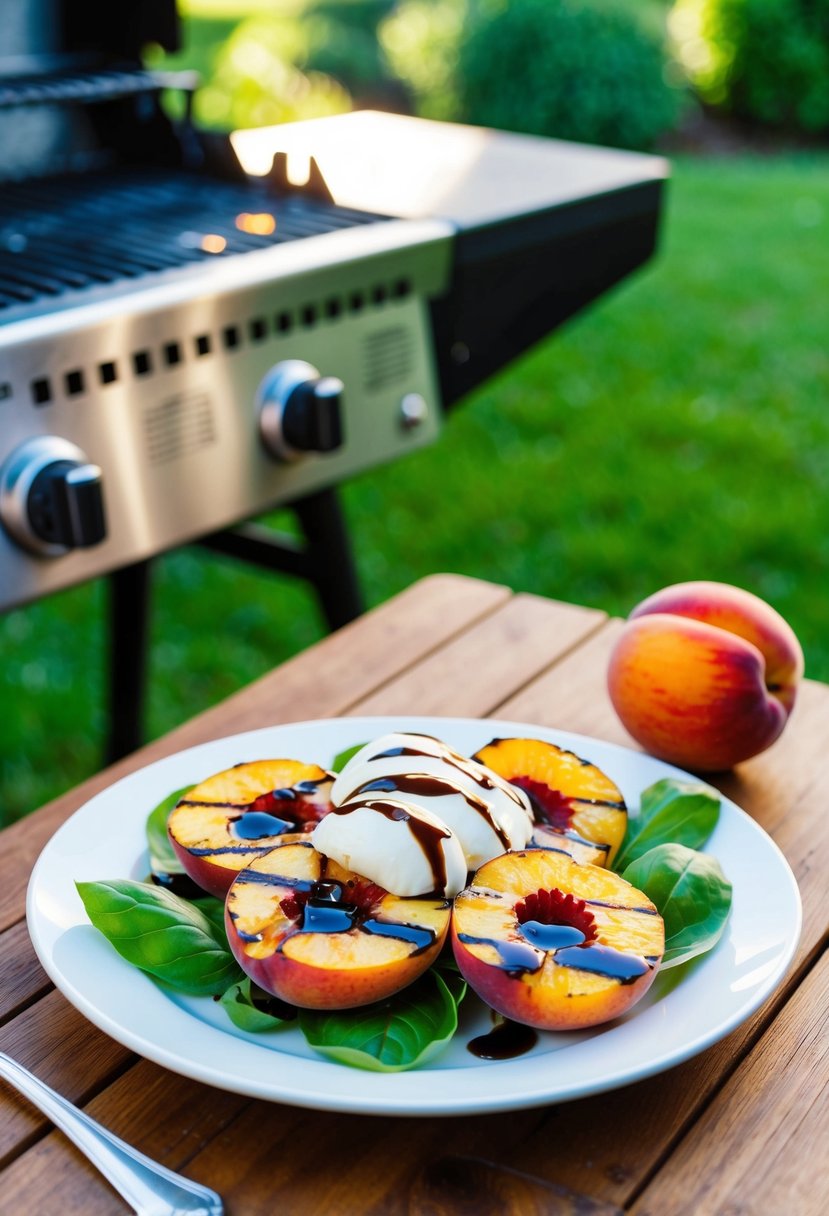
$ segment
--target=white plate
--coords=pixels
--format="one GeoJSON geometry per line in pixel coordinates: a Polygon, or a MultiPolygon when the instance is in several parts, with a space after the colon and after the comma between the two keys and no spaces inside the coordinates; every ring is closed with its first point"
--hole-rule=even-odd
{"type": "Polygon", "coordinates": [[[352,718],[276,726],[207,743],[156,762],[104,790],[74,814],[46,846],[31,876],[27,904],[29,929],[38,956],[55,985],[93,1024],[141,1055],[186,1076],[241,1094],[323,1109],[404,1115],[447,1114],[518,1108],[572,1099],[625,1085],[671,1067],[719,1040],[755,1011],[780,982],[795,952],[802,912],[796,882],[780,850],[746,813],[724,798],[720,821],[706,850],[718,857],[733,886],[733,911],[719,946],[694,964],[659,975],[649,993],[627,1016],[603,1027],[576,1033],[543,1033],[530,1053],[508,1061],[480,1061],[467,1050],[469,1039],[492,1028],[488,1010],[473,997],[464,1002],[458,1035],[434,1062],[409,1072],[390,1074],[358,1071],[314,1055],[297,1028],[256,1036],[236,1030],[210,998],[172,998],[127,963],[88,922],[74,882],[145,876],[148,871],[144,830],[148,812],[170,792],[240,762],[283,756],[329,765],[340,750],[393,729],[433,733],[468,755],[496,736],[538,737],[555,742],[598,764],[620,786],[630,807],[637,807],[640,791],[661,777],[685,774],[650,757],[582,736],[511,722],[402,717],[352,718]]]}

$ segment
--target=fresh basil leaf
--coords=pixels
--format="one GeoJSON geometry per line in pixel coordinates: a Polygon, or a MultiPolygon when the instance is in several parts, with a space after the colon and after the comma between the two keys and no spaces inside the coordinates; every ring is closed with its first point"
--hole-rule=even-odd
{"type": "Polygon", "coordinates": [[[278,1017],[267,1011],[268,1005],[272,998],[247,977],[240,982],[232,985],[221,997],[221,1003],[232,1023],[242,1030],[257,1033],[273,1031],[287,1024],[290,1019],[278,1017]]]}
{"type": "Polygon", "coordinates": [[[342,751],[336,755],[331,765],[331,771],[339,773],[346,765],[365,745],[365,743],[358,743],[342,751]]]}
{"type": "Polygon", "coordinates": [[[200,897],[187,901],[191,906],[195,906],[211,923],[218,942],[223,945],[227,945],[227,936],[225,926],[225,905],[223,900],[205,894],[200,897]]]}
{"type": "Polygon", "coordinates": [[[459,1007],[467,992],[467,983],[461,974],[453,955],[451,953],[441,955],[433,966],[448,989],[457,1007],[459,1007]]]}
{"type": "Polygon", "coordinates": [[[662,844],[645,853],[625,869],[622,877],[647,895],[654,902],[664,921],[666,945],[662,968],[673,967],[711,949],[722,935],[731,907],[732,887],[715,858],[678,844],[662,844]]]}
{"type": "Polygon", "coordinates": [[[163,799],[151,812],[146,823],[146,832],[152,873],[165,874],[176,874],[184,872],[182,865],[174,851],[167,832],[167,824],[170,814],[177,803],[193,786],[188,786],[174,792],[163,799]]]}
{"type": "Polygon", "coordinates": [[[198,995],[222,994],[232,982],[240,980],[243,974],[228,948],[226,940],[209,917],[192,904],[155,885],[120,879],[106,882],[80,882],[76,885],[90,921],[127,961],[176,989],[198,995]]]}
{"type": "Polygon", "coordinates": [[[309,1044],[316,1050],[329,1058],[354,1067],[381,1072],[399,1072],[422,1064],[449,1041],[457,1029],[457,1007],[455,999],[441,976],[433,968],[412,985],[384,1001],[350,1010],[332,1011],[299,1010],[299,1024],[309,1044]]]}
{"type": "Polygon", "coordinates": [[[611,867],[619,874],[637,858],[658,845],[677,842],[693,849],[701,848],[710,837],[718,821],[721,798],[716,790],[702,783],[667,778],[656,782],[641,793],[639,815],[630,818],[622,845],[611,867]]]}

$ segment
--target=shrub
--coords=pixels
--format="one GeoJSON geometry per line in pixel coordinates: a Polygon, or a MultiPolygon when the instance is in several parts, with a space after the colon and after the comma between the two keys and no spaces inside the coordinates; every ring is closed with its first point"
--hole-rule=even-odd
{"type": "Polygon", "coordinates": [[[457,120],[461,110],[457,77],[459,50],[468,18],[470,0],[403,0],[378,31],[387,58],[398,79],[405,84],[414,100],[418,114],[423,117],[436,119],[457,120]]]}
{"type": "Polygon", "coordinates": [[[651,0],[437,0],[409,0],[386,27],[385,36],[389,55],[418,98],[419,111],[517,131],[627,147],[646,148],[676,122],[680,92],[667,83],[663,6],[651,0]],[[440,102],[450,97],[454,112],[440,102]]]}
{"type": "Polygon", "coordinates": [[[226,129],[259,126],[343,112],[350,108],[350,99],[346,90],[328,75],[318,71],[303,71],[309,56],[308,32],[299,21],[264,14],[242,21],[217,51],[212,74],[196,98],[196,117],[202,124],[226,129]]]}
{"type": "Polygon", "coordinates": [[[809,132],[829,131],[829,0],[679,0],[670,21],[680,57],[702,98],[712,104],[721,105],[740,116],[771,125],[792,127],[809,132]]]}
{"type": "Polygon", "coordinates": [[[398,105],[405,101],[399,84],[392,75],[378,36],[378,25],[394,8],[395,0],[350,0],[346,5],[340,0],[305,0],[305,6],[299,19],[307,35],[309,48],[304,70],[320,72],[336,80],[347,89],[357,104],[376,102],[398,105]]]}

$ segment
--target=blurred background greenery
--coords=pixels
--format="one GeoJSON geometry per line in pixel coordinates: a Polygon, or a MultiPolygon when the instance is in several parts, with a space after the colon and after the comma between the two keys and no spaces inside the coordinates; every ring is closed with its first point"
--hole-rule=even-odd
{"type": "MultiPolygon", "coordinates": [[[[474,394],[450,419],[438,445],[353,481],[342,493],[367,600],[377,604],[427,572],[453,570],[623,614],[653,589],[680,579],[705,577],[738,583],[768,599],[789,619],[803,642],[809,675],[829,680],[826,589],[829,566],[829,365],[824,304],[829,272],[829,0],[285,0],[181,0],[186,46],[176,57],[148,48],[151,62],[198,68],[205,83],[195,99],[198,122],[220,129],[255,126],[369,106],[631,148],[667,150],[674,162],[661,254],[648,268],[474,394]]],[[[0,617],[0,817],[8,823],[100,767],[104,724],[104,584],[96,582],[0,617]]],[[[303,586],[187,548],[158,561],[148,732],[161,734],[323,634],[314,598],[303,586]]]]}

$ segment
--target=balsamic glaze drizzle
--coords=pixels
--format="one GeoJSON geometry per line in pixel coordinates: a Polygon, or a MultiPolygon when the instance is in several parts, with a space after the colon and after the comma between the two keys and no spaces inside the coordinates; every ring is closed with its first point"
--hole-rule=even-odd
{"type": "Polygon", "coordinates": [[[442,840],[450,838],[451,834],[448,829],[411,814],[409,808],[401,801],[372,799],[355,805],[347,803],[334,808],[328,813],[342,815],[349,814],[362,808],[372,810],[389,820],[407,823],[430,868],[433,881],[432,893],[445,893],[447,882],[446,859],[442,844],[442,840]]]}
{"type": "Polygon", "coordinates": [[[530,1027],[507,1019],[498,1023],[489,1033],[473,1038],[467,1045],[467,1050],[479,1058],[489,1060],[505,1060],[514,1058],[531,1050],[538,1042],[537,1032],[530,1027]]]}
{"type": "Polygon", "coordinates": [[[519,933],[532,945],[548,951],[557,951],[564,947],[581,945],[585,940],[585,934],[580,930],[570,925],[549,924],[533,920],[529,920],[517,926],[519,933]]]}
{"type": "Polygon", "coordinates": [[[515,975],[536,971],[542,966],[544,959],[544,952],[527,943],[516,939],[494,939],[477,937],[462,932],[457,935],[462,943],[474,945],[487,945],[493,947],[499,956],[499,968],[515,975]]]}
{"type": "Polygon", "coordinates": [[[500,789],[524,809],[524,803],[517,789],[505,781],[493,780],[493,776],[487,772],[484,766],[463,756],[438,740],[434,740],[437,745],[435,750],[428,751],[414,744],[390,748],[369,757],[369,761],[398,757],[428,757],[440,759],[448,765],[457,769],[485,790],[500,789]]]}
{"type": "Polygon", "coordinates": [[[188,900],[203,899],[207,893],[185,873],[151,870],[150,881],[173,894],[188,900]]]}
{"type": "Polygon", "coordinates": [[[532,927],[524,942],[513,938],[501,940],[475,937],[464,933],[458,933],[459,940],[467,944],[491,946],[499,956],[499,968],[515,976],[539,970],[549,950],[553,952],[553,961],[558,965],[618,980],[622,985],[631,983],[650,969],[650,963],[642,957],[628,954],[598,943],[545,945],[545,931],[561,930],[570,927],[541,925],[537,922],[527,922],[518,929],[524,933],[528,925],[532,927]],[[531,935],[536,928],[536,937],[531,935]]]}
{"type": "Polygon", "coordinates": [[[251,811],[243,813],[239,818],[229,821],[229,834],[236,839],[253,841],[281,834],[294,827],[293,822],[262,811],[251,811]]]}
{"type": "MultiPolygon", "coordinates": [[[[349,902],[347,893],[342,884],[332,881],[320,880],[304,884],[309,896],[303,906],[301,923],[297,929],[298,933],[331,933],[346,932],[355,928],[372,935],[393,937],[413,946],[412,954],[420,953],[430,947],[436,941],[436,934],[431,928],[398,922],[384,921],[368,916],[356,905],[349,902]]],[[[294,881],[295,890],[299,885],[294,881]]]]}
{"type": "Polygon", "coordinates": [[[498,839],[505,852],[512,846],[509,837],[493,817],[490,805],[485,799],[464,789],[451,781],[436,775],[411,773],[383,776],[364,782],[348,795],[349,801],[362,794],[373,792],[392,794],[399,793],[432,797],[459,796],[486,821],[498,839]]]}

